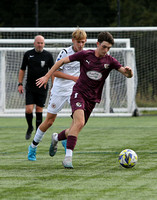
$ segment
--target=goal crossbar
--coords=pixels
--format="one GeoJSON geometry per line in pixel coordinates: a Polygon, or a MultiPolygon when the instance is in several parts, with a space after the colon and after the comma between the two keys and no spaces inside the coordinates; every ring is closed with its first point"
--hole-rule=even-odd
{"type": "MultiPolygon", "coordinates": [[[[34,43],[34,39],[0,39],[0,44],[32,44],[34,43]]],[[[64,44],[62,43],[67,44],[72,44],[72,40],[70,39],[45,39],[45,44],[64,44]]],[[[130,39],[126,38],[122,38],[124,39],[114,39],[114,42],[118,44],[124,43],[126,46],[126,48],[130,48],[130,39]]],[[[87,42],[85,43],[90,44],[95,44],[97,41],[97,39],[87,39],[87,42]]]]}
{"type": "MultiPolygon", "coordinates": [[[[47,27],[43,27],[37,28],[39,27],[31,28],[21,28],[16,27],[12,28],[0,28],[0,32],[38,32],[36,33],[41,32],[71,32],[71,33],[76,30],[76,27],[53,27],[55,28],[47,27]]],[[[122,31],[157,31],[157,27],[78,27],[81,29],[85,30],[87,32],[94,32],[111,31],[119,32],[122,31]]]]}

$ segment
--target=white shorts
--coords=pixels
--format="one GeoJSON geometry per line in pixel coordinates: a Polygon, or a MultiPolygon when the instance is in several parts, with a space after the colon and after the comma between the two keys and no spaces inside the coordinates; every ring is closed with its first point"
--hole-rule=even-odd
{"type": "Polygon", "coordinates": [[[63,109],[63,108],[65,104],[66,103],[70,104],[70,96],[59,96],[51,94],[49,101],[49,103],[47,109],[48,113],[55,114],[56,114],[63,109]]]}

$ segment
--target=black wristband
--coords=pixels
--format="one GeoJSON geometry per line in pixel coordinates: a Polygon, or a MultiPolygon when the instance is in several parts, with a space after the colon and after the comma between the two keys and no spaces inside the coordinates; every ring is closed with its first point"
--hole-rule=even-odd
{"type": "Polygon", "coordinates": [[[23,84],[22,83],[18,83],[18,86],[23,86],[23,84]]]}

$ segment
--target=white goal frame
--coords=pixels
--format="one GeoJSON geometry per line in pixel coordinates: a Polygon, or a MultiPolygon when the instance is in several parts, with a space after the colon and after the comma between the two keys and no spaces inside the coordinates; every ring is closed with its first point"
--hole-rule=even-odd
{"type": "MultiPolygon", "coordinates": [[[[110,113],[110,104],[111,100],[110,95],[110,76],[109,76],[106,81],[105,88],[106,92],[105,96],[106,102],[104,108],[100,108],[102,109],[96,107],[90,116],[132,116],[133,113],[136,107],[135,98],[135,92],[136,94],[135,87],[136,89],[135,82],[135,75],[133,78],[129,79],[125,78],[127,79],[127,108],[126,108],[119,110],[118,108],[114,108],[114,113],[110,113]]],[[[6,80],[5,79],[5,65],[6,67],[5,60],[5,52],[10,51],[17,51],[21,52],[29,50],[31,48],[11,48],[7,47],[9,48],[0,48],[1,55],[0,60],[1,64],[0,62],[1,67],[0,72],[1,79],[0,86],[0,93],[2,94],[0,97],[0,116],[7,116],[11,117],[20,116],[24,116],[25,110],[23,109],[6,109],[5,101],[6,103],[5,94],[6,90],[5,85],[6,80]]],[[[123,51],[128,51],[127,56],[126,61],[127,65],[131,66],[134,74],[136,71],[135,55],[135,51],[134,48],[111,48],[110,52],[111,50],[112,52],[123,51]]],[[[71,113],[70,105],[69,108],[66,108],[61,111],[58,115],[59,116],[69,116],[71,113]]],[[[58,52],[64,48],[44,48],[47,50],[53,52],[58,52]]],[[[43,113],[45,117],[46,113],[47,109],[45,108],[43,112],[43,113]]]]}
{"type": "MultiPolygon", "coordinates": [[[[152,70],[154,70],[154,66],[156,66],[156,46],[157,42],[156,38],[157,32],[157,27],[78,27],[84,30],[87,34],[87,39],[86,48],[94,46],[93,42],[99,33],[105,31],[109,31],[114,37],[116,43],[119,39],[125,38],[129,38],[130,42],[130,47],[135,48],[136,52],[136,63],[137,67],[138,81],[136,99],[138,106],[138,111],[157,111],[156,97],[157,99],[156,91],[155,87],[156,83],[155,73],[151,73],[152,70]],[[146,73],[149,68],[149,73],[146,73]]],[[[33,42],[34,38],[37,34],[42,34],[45,38],[47,43],[45,47],[57,47],[57,45],[51,42],[56,42],[58,39],[58,47],[63,47],[65,48],[67,44],[70,44],[72,31],[75,31],[77,27],[31,27],[33,28],[28,27],[24,28],[16,27],[12,28],[12,27],[7,28],[0,28],[0,47],[32,47],[33,42]],[[28,44],[28,42],[32,42],[32,44],[28,44]],[[63,40],[65,40],[63,44],[63,40]]],[[[112,47],[125,47],[121,45],[117,46],[116,45],[112,47]]],[[[0,94],[0,97],[4,94],[0,94]]],[[[0,81],[1,83],[1,76],[0,81]]]]}

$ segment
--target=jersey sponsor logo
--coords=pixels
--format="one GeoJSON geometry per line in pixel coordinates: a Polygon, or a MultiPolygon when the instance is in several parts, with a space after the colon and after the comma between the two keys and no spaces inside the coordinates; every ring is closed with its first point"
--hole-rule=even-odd
{"type": "Polygon", "coordinates": [[[45,61],[41,61],[41,67],[44,67],[45,65],[45,61]]]}
{"type": "Polygon", "coordinates": [[[79,102],[77,102],[76,105],[77,107],[81,107],[83,105],[79,102]]]}
{"type": "Polygon", "coordinates": [[[79,62],[75,61],[75,65],[74,66],[74,62],[66,64],[64,64],[64,68],[66,71],[73,72],[79,72],[80,70],[80,66],[79,62]]]}
{"type": "Polygon", "coordinates": [[[109,64],[104,64],[104,68],[107,69],[109,69],[109,64]]]}
{"type": "Polygon", "coordinates": [[[94,71],[89,71],[86,73],[89,78],[93,80],[98,80],[102,78],[102,74],[100,72],[94,71]]]}

